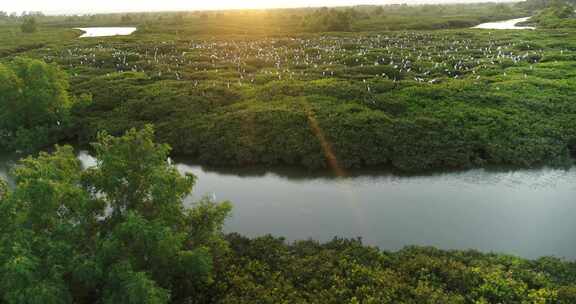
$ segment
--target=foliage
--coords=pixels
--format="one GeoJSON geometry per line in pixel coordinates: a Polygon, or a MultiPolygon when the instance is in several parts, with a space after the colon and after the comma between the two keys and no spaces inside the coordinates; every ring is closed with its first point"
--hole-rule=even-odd
{"type": "Polygon", "coordinates": [[[158,132],[158,138],[171,144],[175,153],[188,155],[213,165],[296,165],[314,169],[327,166],[326,142],[342,168],[386,166],[405,171],[415,171],[497,165],[531,166],[569,164],[573,157],[576,126],[572,117],[575,112],[574,55],[572,50],[576,41],[560,31],[553,35],[536,31],[490,33],[479,30],[460,31],[418,32],[290,38],[189,41],[194,46],[180,42],[162,48],[154,41],[140,43],[147,46],[136,52],[127,44],[110,42],[111,49],[95,53],[98,64],[80,62],[92,48],[92,43],[60,63],[74,62],[73,70],[85,74],[75,79],[74,93],[90,93],[95,101],[76,113],[80,138],[92,138],[101,128],[117,135],[131,127],[154,123],[158,132]],[[124,72],[131,66],[138,66],[138,72],[124,72]],[[106,57],[113,51],[118,58],[106,57]]]}
{"type": "Polygon", "coordinates": [[[328,166],[332,158],[343,168],[386,166],[405,171],[415,171],[495,165],[533,166],[570,164],[574,158],[576,131],[573,117],[575,45],[573,30],[565,28],[530,31],[497,31],[470,29],[430,31],[436,29],[469,27],[482,22],[525,16],[532,10],[519,4],[496,4],[359,7],[350,8],[164,13],[57,17],[53,16],[36,17],[44,26],[37,34],[15,36],[7,25],[7,32],[0,31],[8,44],[0,46],[0,56],[6,61],[20,54],[58,64],[70,74],[71,93],[85,97],[71,109],[70,128],[56,132],[36,128],[0,133],[11,138],[12,146],[25,146],[54,141],[61,137],[78,139],[82,144],[94,140],[101,129],[118,136],[131,128],[154,123],[158,139],[171,145],[174,153],[191,156],[211,165],[296,165],[314,169],[328,166]],[[72,40],[74,31],[68,28],[85,25],[142,25],[133,36],[72,40]],[[350,20],[350,29],[330,29],[332,21],[341,17],[350,20]],[[306,26],[320,21],[320,28],[314,30],[306,26]]]}
{"type": "Polygon", "coordinates": [[[195,35],[207,37],[226,35],[259,36],[263,37],[301,34],[305,32],[316,32],[340,30],[357,32],[399,30],[424,30],[466,28],[485,22],[503,20],[530,15],[534,9],[520,4],[508,3],[469,3],[464,4],[396,5],[365,5],[352,7],[326,8],[304,8],[256,10],[157,12],[117,14],[75,15],[54,15],[46,16],[36,13],[19,16],[0,16],[0,25],[5,24],[11,26],[20,25],[25,18],[34,18],[41,27],[40,32],[72,32],[71,28],[102,26],[138,26],[138,34],[150,34],[163,35],[167,33],[184,37],[195,35]]]}
{"type": "Polygon", "coordinates": [[[83,171],[71,147],[59,147],[51,154],[43,152],[36,157],[29,157],[21,161],[12,172],[17,186],[7,194],[3,185],[0,206],[0,298],[3,303],[182,303],[191,299],[201,290],[212,284],[213,257],[226,251],[221,235],[222,224],[230,209],[229,203],[216,204],[205,199],[196,207],[188,208],[183,205],[183,200],[192,190],[194,179],[192,175],[182,176],[167,160],[169,147],[152,143],[153,131],[149,126],[140,131],[131,130],[118,139],[102,133],[95,147],[97,162],[95,167],[83,171]]]}
{"type": "Polygon", "coordinates": [[[154,143],[154,137],[171,144],[175,153],[193,155],[205,162],[218,165],[289,164],[319,169],[333,160],[342,168],[387,165],[405,171],[468,167],[495,164],[526,166],[569,163],[576,155],[576,72],[576,41],[567,9],[545,10],[540,15],[554,29],[518,32],[499,32],[462,29],[484,22],[525,16],[541,7],[537,0],[516,4],[434,5],[189,13],[120,14],[81,16],[28,16],[43,26],[34,33],[19,35],[20,17],[0,14],[0,124],[1,149],[31,149],[73,136],[84,142],[95,139],[96,167],[83,169],[69,146],[23,159],[13,172],[17,185],[11,190],[0,180],[0,303],[508,303],[574,303],[576,299],[576,263],[551,257],[532,261],[504,255],[410,247],[397,252],[382,251],[355,240],[336,239],[325,244],[312,241],[288,242],[271,236],[250,239],[234,234],[223,237],[222,228],[231,208],[228,203],[217,204],[206,198],[187,208],[183,203],[195,184],[194,176],[181,176],[168,159],[171,147],[154,143]],[[142,25],[134,36],[96,39],[76,39],[78,32],[70,28],[85,26],[142,25]],[[23,55],[58,64],[70,74],[70,89],[62,71],[50,64],[16,57],[23,55]],[[68,96],[69,88],[79,99],[68,96]]]}
{"type": "Polygon", "coordinates": [[[327,32],[346,31],[350,31],[351,29],[354,12],[353,10],[345,11],[334,9],[329,9],[325,8],[315,12],[307,17],[304,21],[304,27],[313,32],[327,32]]]}
{"type": "Polygon", "coordinates": [[[575,7],[571,4],[567,3],[563,1],[554,1],[549,4],[535,16],[529,20],[539,26],[550,28],[576,28],[576,18],[575,7]]]}
{"type": "Polygon", "coordinates": [[[33,17],[26,17],[23,21],[21,25],[21,31],[24,33],[34,33],[38,31],[38,25],[36,19],[33,17]]]}
{"type": "Polygon", "coordinates": [[[572,303],[576,297],[576,262],[549,257],[533,260],[498,254],[485,254],[474,251],[446,251],[428,247],[408,247],[396,252],[383,251],[363,244],[361,240],[336,239],[324,244],[311,240],[288,243],[282,238],[267,236],[250,239],[234,233],[224,236],[222,232],[223,224],[230,211],[229,203],[218,204],[205,199],[188,208],[183,205],[184,197],[189,195],[195,181],[193,175],[181,176],[167,158],[170,147],[153,143],[153,129],[149,125],[140,131],[130,130],[122,138],[101,134],[94,148],[97,161],[94,167],[83,170],[71,147],[56,147],[55,151],[24,159],[13,169],[16,187],[8,192],[4,182],[0,184],[0,299],[4,303],[199,303],[212,304],[245,303],[546,303],[572,303]]]}
{"type": "Polygon", "coordinates": [[[324,244],[313,241],[299,241],[289,245],[282,239],[269,236],[252,239],[233,234],[227,237],[232,250],[225,263],[224,271],[218,277],[222,297],[215,303],[426,303],[570,303],[573,299],[575,263],[552,258],[544,258],[533,262],[516,257],[494,254],[484,254],[473,251],[444,251],[432,248],[408,247],[397,252],[387,252],[363,245],[361,241],[337,239],[324,244]],[[571,273],[571,279],[563,280],[560,274],[571,273]]]}
{"type": "Polygon", "coordinates": [[[53,143],[68,123],[69,117],[69,111],[74,101],[68,95],[69,85],[65,73],[56,66],[47,64],[41,61],[22,58],[17,58],[8,64],[0,66],[0,132],[1,136],[0,149],[14,149],[31,150],[53,143]]]}

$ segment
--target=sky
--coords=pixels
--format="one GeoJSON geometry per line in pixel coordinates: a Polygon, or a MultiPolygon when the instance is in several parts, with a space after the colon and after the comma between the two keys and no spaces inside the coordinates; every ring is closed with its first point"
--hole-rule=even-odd
{"type": "Polygon", "coordinates": [[[40,11],[50,14],[94,13],[115,12],[189,10],[239,9],[240,8],[278,8],[301,7],[334,6],[341,6],[365,4],[415,3],[413,4],[436,2],[477,2],[481,0],[95,0],[91,1],[87,0],[0,0],[0,11],[16,12],[29,11],[40,11]]]}

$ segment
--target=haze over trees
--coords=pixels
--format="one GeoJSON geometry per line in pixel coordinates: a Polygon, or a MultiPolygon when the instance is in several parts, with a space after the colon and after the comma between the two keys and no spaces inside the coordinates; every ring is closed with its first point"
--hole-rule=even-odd
{"type": "Polygon", "coordinates": [[[536,15],[530,19],[530,22],[542,27],[549,28],[576,28],[576,8],[573,3],[562,1],[552,1],[547,7],[542,10],[536,15]]]}
{"type": "Polygon", "coordinates": [[[25,33],[33,33],[37,32],[38,28],[38,25],[36,19],[33,17],[25,17],[22,23],[21,28],[22,32],[25,33]]]}
{"type": "Polygon", "coordinates": [[[305,17],[307,18],[304,21],[304,27],[310,31],[315,32],[331,32],[342,31],[344,32],[352,30],[352,23],[354,16],[357,13],[353,10],[341,10],[324,8],[316,11],[310,15],[305,17]]]}

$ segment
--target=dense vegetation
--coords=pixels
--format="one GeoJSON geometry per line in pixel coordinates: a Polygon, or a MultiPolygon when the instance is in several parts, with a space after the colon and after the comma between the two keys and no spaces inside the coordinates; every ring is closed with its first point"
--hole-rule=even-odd
{"type": "Polygon", "coordinates": [[[69,112],[74,101],[68,94],[69,84],[66,74],[56,66],[47,64],[41,61],[21,58],[17,58],[5,66],[0,63],[0,150],[16,150],[20,149],[31,151],[55,142],[62,137],[65,129],[71,124],[69,112]]]}
{"type": "Polygon", "coordinates": [[[23,33],[33,33],[37,31],[38,30],[38,26],[35,18],[31,17],[26,17],[28,18],[25,18],[21,26],[21,29],[23,33]]]}
{"type": "Polygon", "coordinates": [[[551,4],[541,11],[535,16],[531,18],[530,22],[542,27],[551,28],[576,28],[576,7],[573,6],[573,4],[560,1],[556,1],[551,4]]]}
{"type": "MultiPolygon", "coordinates": [[[[175,153],[188,154],[215,165],[290,164],[316,168],[331,165],[337,168],[388,165],[405,171],[493,164],[533,165],[569,163],[576,155],[576,33],[564,25],[536,31],[502,32],[461,29],[483,22],[524,16],[549,4],[532,1],[520,4],[364,7],[339,9],[56,16],[0,14],[0,150],[32,150],[65,139],[77,139],[82,143],[97,140],[91,147],[97,160],[96,167],[82,168],[71,146],[62,146],[21,160],[12,172],[14,187],[0,180],[0,303],[127,303],[465,303],[469,304],[506,303],[576,303],[576,263],[554,258],[530,260],[505,255],[411,247],[393,253],[362,245],[361,241],[336,239],[323,245],[314,241],[288,242],[271,236],[249,239],[236,234],[224,235],[221,228],[232,207],[229,202],[217,203],[206,198],[187,207],[183,202],[193,189],[195,177],[181,175],[168,159],[171,147],[155,143],[154,138],[172,145],[175,153]],[[71,27],[89,25],[138,25],[139,31],[131,37],[76,39],[80,32],[71,27]],[[35,30],[24,30],[24,20],[36,21],[35,30]]],[[[544,21],[564,14],[550,7],[539,14],[544,21]]]]}
{"type": "Polygon", "coordinates": [[[190,155],[212,165],[289,164],[315,169],[331,164],[342,168],[376,166],[387,166],[406,171],[469,167],[489,164],[525,166],[569,164],[576,153],[575,88],[574,74],[576,43],[574,30],[565,28],[519,32],[464,29],[428,31],[385,31],[396,29],[458,28],[501,18],[524,16],[531,10],[512,4],[480,4],[471,6],[462,5],[363,7],[343,9],[248,11],[199,13],[169,13],[62,17],[37,17],[40,27],[37,33],[15,36],[9,15],[0,37],[9,43],[0,47],[3,61],[8,63],[17,56],[27,56],[58,64],[70,74],[70,92],[93,102],[72,110],[73,136],[86,143],[94,139],[101,129],[117,135],[129,129],[151,123],[156,127],[158,138],[172,145],[174,153],[190,155]],[[86,24],[139,25],[139,31],[133,36],[95,39],[73,39],[79,32],[69,28],[86,24]],[[448,26],[429,27],[436,22],[450,22],[457,12],[471,23],[455,22],[448,26]],[[335,28],[334,20],[348,20],[350,29],[335,28]],[[322,32],[331,30],[356,32],[322,32]]]}
{"type": "Polygon", "coordinates": [[[397,5],[379,6],[363,6],[340,8],[252,10],[198,12],[109,14],[66,16],[45,16],[40,13],[29,12],[21,16],[0,12],[0,24],[20,24],[24,21],[32,18],[38,21],[41,27],[126,26],[137,25],[142,31],[160,29],[173,33],[183,31],[206,35],[255,34],[273,35],[278,34],[299,34],[303,32],[346,31],[399,30],[426,30],[470,27],[483,22],[502,20],[529,15],[532,10],[539,9],[540,6],[527,7],[511,4],[482,3],[478,4],[422,5],[418,6],[397,5]]]}
{"type": "Polygon", "coordinates": [[[151,127],[139,132],[131,131],[121,138],[115,138],[102,134],[95,149],[98,160],[98,166],[83,171],[71,147],[58,147],[52,154],[42,153],[37,157],[23,159],[13,171],[17,187],[9,193],[4,185],[1,192],[0,216],[0,298],[2,303],[182,303],[213,282],[213,259],[223,254],[227,246],[219,233],[230,207],[228,203],[216,204],[206,200],[198,202],[193,208],[184,208],[182,200],[192,189],[195,180],[192,175],[181,176],[174,167],[167,164],[168,146],[153,144],[151,127]]]}
{"type": "Polygon", "coordinates": [[[282,239],[268,236],[251,240],[236,234],[222,235],[222,225],[231,208],[229,203],[216,203],[205,199],[190,206],[183,206],[183,198],[191,192],[195,179],[192,175],[181,176],[168,160],[169,146],[154,144],[152,128],[147,127],[140,131],[132,130],[120,138],[102,134],[94,147],[97,163],[94,167],[83,170],[71,147],[57,147],[54,152],[24,159],[12,170],[17,184],[11,191],[0,181],[0,302],[9,304],[110,303],[142,304],[183,303],[413,303],[524,303],[528,304],[569,303],[576,301],[576,263],[553,258],[543,258],[533,261],[505,255],[483,254],[473,251],[443,251],[431,248],[408,247],[398,252],[387,252],[363,245],[360,241],[336,239],[326,244],[304,241],[288,244],[282,239]]]}

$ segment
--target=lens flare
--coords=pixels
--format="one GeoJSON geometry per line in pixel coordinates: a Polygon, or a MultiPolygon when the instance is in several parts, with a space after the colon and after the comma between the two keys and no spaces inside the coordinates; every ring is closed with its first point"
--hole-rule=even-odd
{"type": "Polygon", "coordinates": [[[338,177],[343,177],[347,176],[345,170],[340,166],[336,155],[334,152],[332,145],[328,140],[320,126],[317,120],[314,112],[308,103],[304,102],[303,104],[306,115],[311,129],[313,133],[318,140],[320,144],[327,162],[330,168],[334,173],[338,177]]]}

